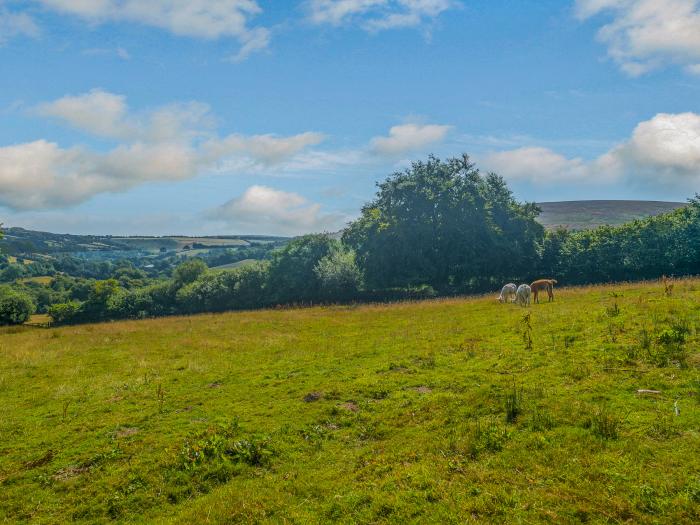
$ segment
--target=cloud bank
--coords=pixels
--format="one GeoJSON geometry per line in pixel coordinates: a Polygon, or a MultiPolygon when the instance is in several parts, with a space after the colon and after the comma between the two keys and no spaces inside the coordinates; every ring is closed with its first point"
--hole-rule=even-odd
{"type": "Polygon", "coordinates": [[[208,218],[224,222],[238,231],[243,231],[253,234],[265,234],[276,233],[288,235],[297,235],[311,232],[328,231],[335,231],[341,228],[346,221],[346,217],[340,214],[324,213],[320,204],[310,202],[302,196],[296,193],[283,191],[266,186],[254,185],[249,188],[240,196],[231,200],[208,213],[208,218]]]}
{"type": "Polygon", "coordinates": [[[15,210],[32,210],[67,207],[83,202],[100,193],[124,191],[147,182],[185,180],[214,169],[218,163],[234,157],[247,166],[273,166],[292,158],[306,148],[323,141],[323,135],[311,132],[283,137],[268,134],[248,136],[237,134],[220,137],[213,131],[214,119],[207,105],[195,102],[165,106],[149,112],[139,113],[131,112],[123,96],[100,90],[94,90],[88,93],[66,97],[38,106],[35,111],[40,115],[54,118],[91,136],[116,141],[117,145],[107,151],[94,151],[84,147],[63,148],[53,142],[45,140],[0,147],[0,204],[15,210]]]}
{"type": "Polygon", "coordinates": [[[631,183],[653,186],[696,187],[700,184],[700,115],[691,112],[675,114],[661,113],[637,125],[629,139],[614,147],[594,160],[588,161],[578,158],[568,158],[548,148],[536,147],[526,147],[488,154],[484,159],[485,166],[511,180],[530,182],[536,184],[569,184],[573,183],[590,184],[612,183],[623,179],[631,183]]]}

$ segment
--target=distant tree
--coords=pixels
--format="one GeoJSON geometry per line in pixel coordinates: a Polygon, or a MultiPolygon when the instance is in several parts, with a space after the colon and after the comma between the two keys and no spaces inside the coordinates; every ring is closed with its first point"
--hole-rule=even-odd
{"type": "Polygon", "coordinates": [[[432,156],[425,162],[415,162],[406,171],[396,173],[378,185],[379,190],[375,199],[363,207],[361,215],[344,233],[342,240],[356,250],[359,263],[370,286],[376,288],[402,287],[429,284],[441,291],[483,288],[495,280],[510,279],[532,272],[538,261],[540,245],[545,229],[535,220],[540,210],[533,204],[520,204],[515,200],[503,179],[493,174],[482,176],[467,156],[443,161],[432,156]]]}
{"type": "Polygon", "coordinates": [[[173,273],[173,279],[176,287],[178,288],[191,283],[195,281],[208,270],[208,268],[205,262],[198,258],[192,258],[182,263],[176,267],[173,273]]]}
{"type": "Polygon", "coordinates": [[[26,276],[28,272],[24,265],[20,264],[8,264],[0,273],[0,282],[6,283],[10,283],[22,278],[26,276]]]}
{"type": "Polygon", "coordinates": [[[346,300],[356,297],[363,285],[363,276],[361,271],[357,264],[354,251],[345,249],[336,249],[319,261],[314,269],[321,286],[321,292],[324,297],[329,299],[346,300]]]}
{"type": "Polygon", "coordinates": [[[294,302],[305,302],[317,300],[321,297],[321,284],[315,270],[319,261],[333,252],[340,249],[341,243],[327,234],[310,234],[295,239],[282,248],[272,253],[269,274],[269,292],[274,301],[279,303],[294,302]]]}
{"type": "Polygon", "coordinates": [[[35,306],[29,295],[13,290],[0,291],[0,326],[5,325],[17,325],[22,324],[28,320],[35,311],[35,306]]]}

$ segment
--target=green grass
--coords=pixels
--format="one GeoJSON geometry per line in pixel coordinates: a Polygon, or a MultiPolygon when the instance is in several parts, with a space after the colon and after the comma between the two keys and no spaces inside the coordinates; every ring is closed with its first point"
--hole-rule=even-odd
{"type": "Polygon", "coordinates": [[[670,298],[659,283],[558,289],[556,301],[530,307],[531,349],[526,349],[524,309],[486,297],[384,305],[261,311],[50,329],[24,328],[0,329],[0,521],[44,523],[81,522],[166,523],[441,523],[488,522],[697,523],[700,518],[700,363],[699,344],[700,280],[678,281],[670,298]],[[658,390],[660,394],[637,394],[638,389],[658,390]]]}

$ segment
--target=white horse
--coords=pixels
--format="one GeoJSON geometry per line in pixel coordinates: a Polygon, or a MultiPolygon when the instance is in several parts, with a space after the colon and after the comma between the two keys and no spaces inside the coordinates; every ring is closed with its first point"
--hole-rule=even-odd
{"type": "Polygon", "coordinates": [[[504,285],[498,299],[500,303],[510,303],[514,301],[517,292],[517,288],[515,284],[511,283],[504,285]]]}
{"type": "Polygon", "coordinates": [[[531,291],[531,287],[526,284],[521,284],[517,289],[515,302],[521,306],[529,306],[530,302],[531,291]]]}

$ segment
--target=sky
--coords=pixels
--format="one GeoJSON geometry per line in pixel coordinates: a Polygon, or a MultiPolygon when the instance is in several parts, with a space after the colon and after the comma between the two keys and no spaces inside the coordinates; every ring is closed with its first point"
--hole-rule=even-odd
{"type": "Polygon", "coordinates": [[[505,177],[518,200],[638,199],[683,201],[700,191],[700,0],[148,0],[0,0],[0,223],[59,233],[134,235],[300,234],[315,231],[338,231],[374,196],[377,182],[431,154],[444,158],[468,153],[482,172],[495,172],[505,177]]]}

